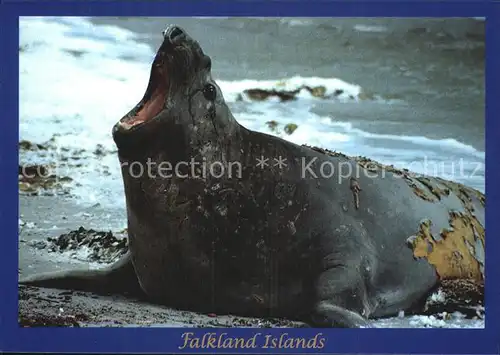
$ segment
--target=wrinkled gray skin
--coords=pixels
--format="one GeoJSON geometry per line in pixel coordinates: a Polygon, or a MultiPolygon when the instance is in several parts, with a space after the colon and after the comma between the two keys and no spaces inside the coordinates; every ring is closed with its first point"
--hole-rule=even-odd
{"type": "MultiPolygon", "coordinates": [[[[415,234],[422,219],[430,217],[436,230],[448,227],[449,210],[463,210],[462,202],[452,194],[438,203],[428,202],[416,196],[405,182],[391,173],[379,178],[356,176],[361,187],[359,209],[355,208],[349,173],[359,171],[357,163],[344,157],[334,157],[264,134],[247,130],[235,120],[211,74],[209,57],[204,54],[199,44],[178,27],[170,27],[153,65],[151,80],[145,98],[158,80],[168,80],[169,92],[166,96],[164,109],[155,119],[127,130],[128,114],[114,127],[113,132],[121,163],[127,206],[130,250],[123,260],[103,271],[71,271],[32,277],[20,283],[59,288],[83,289],[98,292],[143,292],[149,300],[173,307],[197,311],[257,316],[278,316],[301,319],[316,327],[357,327],[366,325],[366,318],[390,315],[409,308],[426,296],[437,280],[435,269],[425,260],[416,260],[405,242],[408,237],[415,234]],[[205,178],[182,178],[184,173],[192,176],[191,168],[184,166],[172,177],[161,177],[153,165],[151,176],[131,177],[136,171],[129,166],[133,162],[170,162],[173,166],[182,161],[190,162],[191,158],[208,166],[215,161],[224,163],[225,174],[219,179],[207,173],[205,178]],[[256,167],[257,160],[262,154],[272,166],[279,156],[286,158],[287,167],[256,167]],[[320,168],[323,162],[330,162],[335,168],[335,175],[321,179],[320,168]],[[215,100],[207,99],[202,91],[210,82],[217,90],[215,100]],[[168,79],[154,74],[157,63],[166,68],[168,79]],[[233,165],[233,177],[228,176],[230,162],[241,162],[242,173],[233,165]],[[304,168],[313,158],[317,159],[310,170],[304,168]]],[[[484,226],[484,213],[479,218],[484,226]]],[[[327,175],[331,170],[324,166],[327,175]]]]}

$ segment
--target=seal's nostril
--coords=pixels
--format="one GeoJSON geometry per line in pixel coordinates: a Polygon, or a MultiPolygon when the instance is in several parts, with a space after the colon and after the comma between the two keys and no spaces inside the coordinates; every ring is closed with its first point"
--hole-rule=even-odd
{"type": "Polygon", "coordinates": [[[175,26],[171,28],[169,32],[169,39],[172,41],[176,38],[184,34],[184,33],[181,28],[175,26]]]}

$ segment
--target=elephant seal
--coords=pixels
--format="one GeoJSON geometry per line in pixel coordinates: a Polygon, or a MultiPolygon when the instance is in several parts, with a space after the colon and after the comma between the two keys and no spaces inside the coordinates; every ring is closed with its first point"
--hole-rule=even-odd
{"type": "Polygon", "coordinates": [[[105,293],[141,290],[149,300],[180,309],[241,315],[283,317],[303,320],[315,327],[365,327],[369,318],[391,315],[414,306],[442,279],[464,278],[482,280],[484,276],[484,195],[468,187],[441,179],[415,175],[362,158],[355,158],[317,148],[296,145],[276,137],[248,130],[235,120],[211,74],[211,60],[196,41],[179,27],[169,26],[152,65],[149,84],[142,100],[113,127],[113,134],[122,168],[128,220],[129,253],[115,265],[101,271],[68,271],[30,277],[20,283],[49,287],[81,289],[105,293]]]}

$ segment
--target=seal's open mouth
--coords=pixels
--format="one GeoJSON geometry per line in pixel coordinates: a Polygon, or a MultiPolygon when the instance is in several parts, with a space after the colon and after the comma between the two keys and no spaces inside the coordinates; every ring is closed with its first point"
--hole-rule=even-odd
{"type": "Polygon", "coordinates": [[[158,116],[165,106],[165,102],[167,98],[169,90],[169,82],[168,67],[165,62],[166,52],[160,49],[156,56],[152,66],[149,83],[144,96],[137,106],[124,117],[120,122],[121,127],[127,130],[140,125],[158,116]]]}
{"type": "Polygon", "coordinates": [[[171,88],[174,81],[179,81],[190,61],[189,59],[193,45],[184,31],[180,28],[176,26],[171,26],[163,32],[164,40],[157,53],[153,62],[151,70],[149,83],[144,96],[140,102],[126,115],[121,119],[115,127],[114,132],[119,132],[133,131],[146,123],[154,120],[160,116],[165,107],[167,99],[170,94],[171,88]]]}

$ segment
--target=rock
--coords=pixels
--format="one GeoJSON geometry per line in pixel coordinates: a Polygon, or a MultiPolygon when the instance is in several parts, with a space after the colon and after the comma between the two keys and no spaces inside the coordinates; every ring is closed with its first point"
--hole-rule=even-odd
{"type": "Polygon", "coordinates": [[[42,165],[19,165],[18,176],[18,184],[20,193],[27,195],[44,195],[65,194],[69,193],[68,189],[62,184],[73,180],[71,178],[66,176],[60,177],[51,172],[51,167],[42,165]]]}
{"type": "Polygon", "coordinates": [[[32,240],[27,243],[27,244],[37,249],[41,250],[46,248],[47,247],[47,243],[45,241],[41,240],[32,240]]]}
{"type": "MultiPolygon", "coordinates": [[[[298,94],[303,90],[307,90],[314,98],[326,99],[337,98],[341,95],[345,94],[345,90],[341,89],[337,89],[331,94],[327,95],[327,88],[324,86],[313,86],[303,85],[294,90],[287,90],[267,89],[253,88],[244,90],[243,92],[250,100],[257,101],[263,101],[273,97],[279,98],[281,102],[296,100],[298,94]]],[[[360,99],[374,99],[374,95],[365,93],[360,93],[360,99]]],[[[239,93],[236,101],[240,101],[243,100],[243,96],[239,93]]],[[[349,95],[350,99],[354,100],[355,96],[349,95]]],[[[284,86],[284,83],[278,83],[277,86],[284,86]]]]}
{"type": "MultiPolygon", "coordinates": [[[[326,90],[327,89],[323,86],[312,87],[306,86],[301,87],[304,88],[310,92],[312,96],[320,98],[325,98],[326,90]]],[[[342,93],[343,91],[344,90],[340,90],[342,93]]],[[[339,96],[337,95],[333,94],[336,96],[339,96]]],[[[339,90],[335,90],[338,91],[339,91],[339,90]]]]}
{"type": "Polygon", "coordinates": [[[84,247],[88,247],[90,251],[88,254],[87,259],[89,262],[110,263],[116,260],[128,251],[128,239],[124,237],[120,238],[116,238],[111,231],[96,231],[92,229],[88,230],[81,226],[78,230],[71,231],[56,238],[47,238],[49,243],[48,247],[50,251],[61,253],[71,251],[76,251],[84,247]]]}
{"type": "MultiPolygon", "coordinates": [[[[282,133],[279,128],[279,123],[273,120],[266,122],[266,124],[271,132],[275,133],[275,134],[279,135],[282,133]]],[[[286,134],[291,135],[298,127],[297,125],[293,123],[289,123],[284,126],[283,130],[286,134]]]]}
{"type": "Polygon", "coordinates": [[[285,125],[284,130],[286,134],[291,135],[298,127],[297,125],[293,123],[288,123],[290,124],[285,125]]]}
{"type": "Polygon", "coordinates": [[[466,318],[480,317],[484,317],[484,283],[475,280],[457,279],[452,280],[442,280],[439,286],[434,293],[429,296],[425,303],[423,310],[424,314],[439,314],[443,312],[452,314],[455,312],[459,312],[465,315],[466,318]]]}
{"type": "Polygon", "coordinates": [[[29,141],[25,140],[21,140],[19,143],[19,148],[23,150],[46,150],[47,148],[47,147],[41,144],[33,143],[29,141]]]}
{"type": "Polygon", "coordinates": [[[94,154],[97,156],[102,156],[106,154],[104,153],[106,153],[104,148],[101,144],[97,144],[95,151],[94,149],[94,154]]]}
{"type": "Polygon", "coordinates": [[[277,132],[277,129],[279,125],[279,123],[273,120],[271,121],[266,122],[266,124],[271,131],[276,132],[277,132]]]}
{"type": "Polygon", "coordinates": [[[271,97],[278,97],[282,102],[285,101],[296,100],[296,94],[301,90],[289,91],[278,91],[273,89],[269,90],[259,89],[248,89],[244,90],[244,94],[246,94],[249,99],[256,101],[262,101],[266,100],[271,97]]]}

